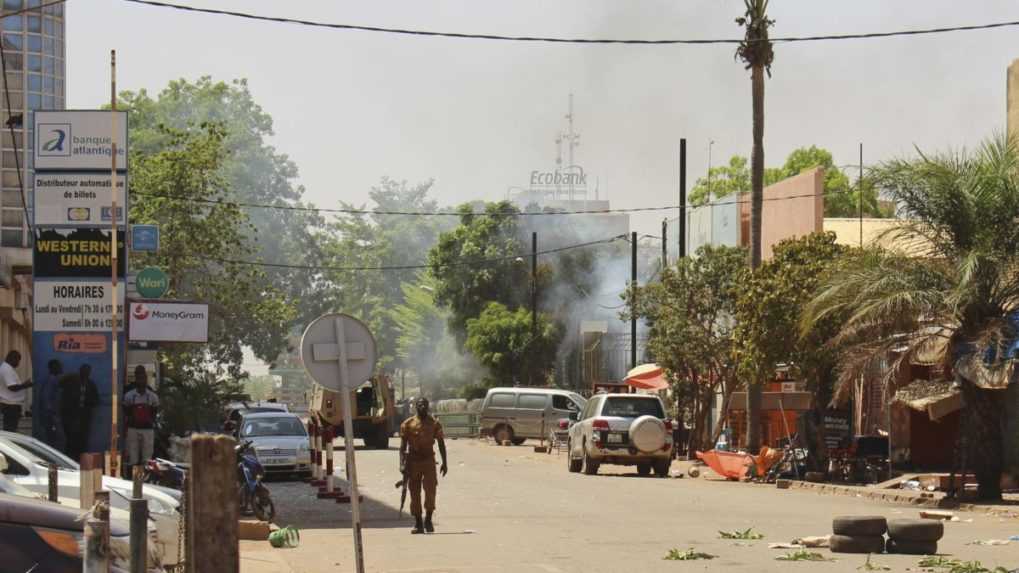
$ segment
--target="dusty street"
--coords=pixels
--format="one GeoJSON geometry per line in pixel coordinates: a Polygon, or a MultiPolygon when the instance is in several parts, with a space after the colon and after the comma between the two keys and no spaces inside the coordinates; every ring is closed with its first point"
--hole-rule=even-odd
{"type": "MultiPolygon", "coordinates": [[[[836,561],[820,563],[788,563],[774,560],[787,551],[767,549],[767,544],[804,536],[829,534],[833,515],[880,514],[889,517],[917,517],[918,509],[795,490],[779,491],[773,486],[738,484],[705,479],[639,478],[633,469],[604,466],[598,477],[567,473],[564,455],[535,454],[530,446],[500,447],[472,440],[449,441],[450,472],[440,483],[435,535],[410,535],[411,518],[398,519],[399,491],[392,486],[398,480],[397,451],[358,450],[358,467],[365,499],[364,540],[368,572],[487,572],[772,571],[792,569],[855,573],[866,560],[862,555],[832,555],[826,550],[818,550],[836,561]],[[719,556],[715,560],[679,562],[662,560],[670,548],[693,549],[719,556]],[[750,527],[766,535],[762,541],[742,542],[719,540],[718,531],[750,527]]],[[[316,500],[309,485],[295,483],[271,483],[280,525],[295,525],[301,529],[301,546],[295,549],[272,549],[267,542],[241,542],[243,573],[284,572],[310,573],[354,569],[348,505],[316,500]]],[[[1019,519],[1004,519],[979,513],[961,513],[962,522],[947,523],[940,550],[962,560],[979,560],[985,567],[1019,568],[1019,541],[1006,546],[968,545],[975,540],[1002,539],[1019,534],[1019,519]]],[[[918,557],[880,555],[872,561],[896,571],[917,571],[918,557]]]]}

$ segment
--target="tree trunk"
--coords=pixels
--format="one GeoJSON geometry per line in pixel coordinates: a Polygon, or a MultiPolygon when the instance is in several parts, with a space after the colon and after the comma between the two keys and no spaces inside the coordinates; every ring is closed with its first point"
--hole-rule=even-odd
{"type": "Polygon", "coordinates": [[[712,433],[710,445],[713,447],[717,442],[725,426],[728,419],[728,411],[733,391],[733,384],[723,384],[723,394],[721,410],[721,415],[712,433]]]}
{"type": "MultiPolygon", "coordinates": [[[[750,243],[750,268],[755,271],[762,264],[762,222],[764,167],[763,135],[764,131],[764,70],[762,65],[753,65],[752,71],[753,129],[752,173],[750,243]]],[[[752,454],[758,454],[761,444],[760,430],[762,387],[758,381],[750,381],[748,385],[747,426],[747,449],[752,454]]]]}
{"type": "Polygon", "coordinates": [[[964,433],[968,455],[966,456],[968,468],[962,470],[972,469],[978,483],[977,498],[982,501],[998,501],[1002,499],[1001,482],[1004,467],[1003,418],[1004,407],[1002,391],[982,389],[964,378],[960,377],[964,406],[968,411],[964,413],[965,424],[959,430],[964,433]]]}

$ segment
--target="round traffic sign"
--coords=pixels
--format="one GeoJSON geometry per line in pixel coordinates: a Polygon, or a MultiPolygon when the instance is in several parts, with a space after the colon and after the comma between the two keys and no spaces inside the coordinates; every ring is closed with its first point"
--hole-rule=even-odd
{"type": "Polygon", "coordinates": [[[147,267],[137,274],[136,279],[136,287],[140,295],[144,298],[160,298],[165,294],[169,286],[169,280],[167,275],[160,269],[156,267],[147,267]]]}
{"type": "Polygon", "coordinates": [[[327,389],[339,392],[345,387],[353,389],[369,379],[374,374],[377,355],[377,348],[373,335],[365,324],[357,319],[348,315],[336,313],[330,313],[321,316],[313,321],[306,329],[301,340],[301,358],[308,375],[316,382],[327,389]],[[341,360],[345,360],[345,367],[341,367],[341,360]],[[345,373],[348,380],[342,379],[345,373]]]}

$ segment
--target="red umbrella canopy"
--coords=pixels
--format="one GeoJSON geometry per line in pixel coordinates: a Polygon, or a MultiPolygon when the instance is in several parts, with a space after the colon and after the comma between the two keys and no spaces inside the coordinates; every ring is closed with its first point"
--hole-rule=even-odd
{"type": "Polygon", "coordinates": [[[627,374],[625,381],[627,384],[633,387],[646,390],[661,390],[668,387],[668,381],[665,379],[662,368],[655,364],[644,364],[631,369],[627,374]]]}

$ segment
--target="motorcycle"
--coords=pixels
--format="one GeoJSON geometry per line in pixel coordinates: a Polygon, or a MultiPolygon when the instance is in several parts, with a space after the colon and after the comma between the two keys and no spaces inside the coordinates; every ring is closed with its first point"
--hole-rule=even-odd
{"type": "Polygon", "coordinates": [[[144,467],[144,481],[147,483],[168,487],[182,491],[187,471],[185,466],[172,461],[161,458],[154,458],[147,461],[144,467]]]}
{"type": "Polygon", "coordinates": [[[262,483],[265,473],[264,469],[254,453],[252,447],[253,442],[249,440],[237,445],[235,449],[237,460],[237,472],[239,491],[239,505],[242,515],[252,511],[256,518],[262,521],[271,521],[275,515],[275,508],[268,488],[262,483]]]}

